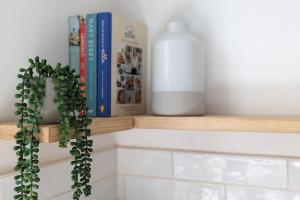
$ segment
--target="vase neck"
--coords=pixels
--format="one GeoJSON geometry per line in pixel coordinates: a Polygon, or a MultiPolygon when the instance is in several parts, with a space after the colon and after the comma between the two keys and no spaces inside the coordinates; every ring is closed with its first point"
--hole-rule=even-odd
{"type": "Polygon", "coordinates": [[[167,31],[173,33],[180,33],[184,32],[188,30],[188,27],[186,23],[179,21],[173,21],[175,22],[170,22],[167,26],[167,31]]]}

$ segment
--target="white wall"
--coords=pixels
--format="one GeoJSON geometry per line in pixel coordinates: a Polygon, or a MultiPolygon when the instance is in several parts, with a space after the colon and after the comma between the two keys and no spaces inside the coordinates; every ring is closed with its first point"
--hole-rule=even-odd
{"type": "Polygon", "coordinates": [[[296,0],[250,0],[246,1],[234,0],[145,0],[139,0],[143,15],[149,27],[150,42],[162,32],[166,23],[173,19],[181,19],[190,23],[192,30],[206,42],[207,48],[207,110],[209,114],[236,114],[259,115],[300,115],[300,67],[300,28],[299,24],[300,20],[300,2],[296,0]]]}
{"type": "MultiPolygon", "coordinates": [[[[0,10],[0,30],[0,70],[1,74],[0,83],[2,87],[0,95],[0,121],[6,121],[14,119],[13,109],[17,69],[25,64],[28,57],[38,55],[49,59],[50,63],[62,62],[67,64],[67,17],[74,14],[110,9],[117,13],[139,19],[147,23],[149,30],[149,40],[150,44],[164,29],[165,24],[172,19],[181,19],[189,22],[193,31],[206,42],[207,48],[207,110],[209,114],[243,114],[266,115],[299,115],[300,85],[299,55],[300,49],[300,15],[299,10],[300,2],[296,0],[253,0],[249,1],[229,0],[137,0],[68,0],[64,1],[56,0],[50,1],[44,0],[8,1],[2,0],[0,10]]],[[[148,84],[148,108],[150,108],[150,84],[148,84]]],[[[150,68],[148,77],[150,82],[150,68]]]]}

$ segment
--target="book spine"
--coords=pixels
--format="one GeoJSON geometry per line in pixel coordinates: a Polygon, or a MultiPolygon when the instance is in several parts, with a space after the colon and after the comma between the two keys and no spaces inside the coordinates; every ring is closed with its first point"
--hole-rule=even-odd
{"type": "Polygon", "coordinates": [[[70,17],[69,18],[69,66],[73,69],[75,70],[76,74],[79,74],[80,68],[80,16],[72,16],[70,17]]]}
{"type": "Polygon", "coordinates": [[[108,12],[98,13],[98,92],[99,90],[97,101],[97,116],[102,117],[107,117],[111,116],[111,50],[112,28],[112,14],[108,12]]]}
{"type": "Polygon", "coordinates": [[[86,82],[87,100],[88,112],[89,116],[94,117],[96,117],[97,103],[97,14],[88,14],[86,18],[86,42],[87,52],[86,56],[87,60],[86,69],[86,78],[87,78],[86,82]]]}
{"type": "Polygon", "coordinates": [[[86,84],[86,28],[85,17],[81,16],[80,17],[80,82],[84,84],[84,85],[81,86],[81,90],[85,91],[86,89],[85,82],[86,84]]]}

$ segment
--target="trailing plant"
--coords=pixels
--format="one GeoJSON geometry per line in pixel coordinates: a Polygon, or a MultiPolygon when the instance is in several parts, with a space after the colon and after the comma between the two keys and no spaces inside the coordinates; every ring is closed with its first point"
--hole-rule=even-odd
{"type": "Polygon", "coordinates": [[[56,95],[53,100],[57,104],[57,108],[59,112],[59,133],[60,137],[59,146],[65,148],[70,142],[71,146],[70,154],[73,156],[72,166],[73,165],[71,176],[73,183],[72,187],[73,191],[73,199],[78,200],[83,193],[86,197],[91,194],[91,187],[90,183],[91,175],[91,165],[92,159],[91,157],[93,140],[89,139],[91,131],[88,127],[91,123],[91,119],[87,114],[86,100],[85,93],[81,88],[82,84],[79,80],[79,75],[75,74],[75,70],[67,66],[62,66],[58,63],[54,69],[45,59],[41,60],[37,57],[34,59],[29,59],[29,66],[26,68],[20,68],[18,78],[22,81],[16,86],[17,93],[15,96],[18,100],[15,105],[16,109],[15,113],[19,118],[17,126],[19,130],[16,134],[16,144],[14,148],[18,159],[15,169],[18,173],[15,177],[15,190],[17,194],[13,197],[18,200],[38,200],[39,176],[38,156],[39,148],[39,143],[38,136],[40,131],[39,127],[42,120],[42,114],[40,110],[43,105],[43,98],[45,95],[46,79],[51,77],[56,95]]]}

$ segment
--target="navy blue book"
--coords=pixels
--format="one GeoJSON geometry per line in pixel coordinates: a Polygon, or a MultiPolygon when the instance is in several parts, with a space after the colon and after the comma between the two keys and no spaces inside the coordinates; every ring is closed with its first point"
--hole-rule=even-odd
{"type": "Polygon", "coordinates": [[[86,17],[86,49],[87,47],[86,56],[86,84],[87,100],[88,112],[89,116],[94,117],[98,116],[97,115],[96,113],[97,109],[97,67],[98,69],[97,60],[97,31],[98,27],[97,22],[97,14],[88,14],[86,17]]]}
{"type": "Polygon", "coordinates": [[[115,15],[109,12],[98,13],[98,54],[97,58],[98,62],[98,78],[97,85],[98,89],[97,98],[97,116],[102,117],[121,116],[126,115],[141,114],[145,113],[145,98],[146,60],[147,50],[146,46],[147,38],[147,29],[145,24],[121,16],[115,15]]]}
{"type": "Polygon", "coordinates": [[[98,13],[98,71],[98,84],[97,112],[97,116],[102,117],[107,117],[111,116],[111,59],[111,48],[112,26],[112,14],[109,12],[98,13]]]}

